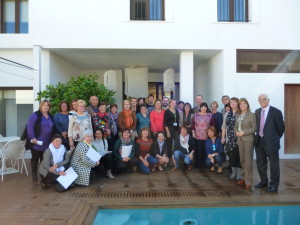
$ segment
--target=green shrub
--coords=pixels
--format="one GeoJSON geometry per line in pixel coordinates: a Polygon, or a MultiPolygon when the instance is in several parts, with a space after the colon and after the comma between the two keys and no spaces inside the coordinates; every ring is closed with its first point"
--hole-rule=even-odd
{"type": "Polygon", "coordinates": [[[112,97],[115,93],[115,92],[106,88],[103,84],[100,84],[96,81],[99,79],[99,75],[95,74],[82,74],[77,77],[71,77],[71,80],[66,83],[67,84],[59,83],[56,85],[47,85],[45,90],[39,92],[37,100],[47,99],[51,102],[52,106],[51,113],[54,114],[58,112],[58,106],[61,101],[66,101],[70,103],[74,99],[82,99],[86,101],[88,106],[90,96],[94,95],[98,97],[100,101],[107,102],[105,103],[110,104],[115,103],[116,100],[112,97]]]}

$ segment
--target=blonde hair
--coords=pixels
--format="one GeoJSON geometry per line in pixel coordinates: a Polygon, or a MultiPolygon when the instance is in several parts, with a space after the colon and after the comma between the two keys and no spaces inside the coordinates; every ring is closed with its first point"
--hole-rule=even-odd
{"type": "Polygon", "coordinates": [[[44,100],[42,101],[41,101],[39,106],[39,110],[42,111],[42,106],[46,103],[48,103],[49,109],[50,112],[52,106],[50,102],[48,100],[44,100]]]}
{"type": "Polygon", "coordinates": [[[213,101],[210,105],[211,108],[212,104],[216,104],[217,108],[220,106],[218,105],[217,101],[213,101]]]}
{"type": "Polygon", "coordinates": [[[130,103],[130,101],[126,99],[124,100],[123,101],[123,108],[125,103],[131,104],[130,103]]]}
{"type": "Polygon", "coordinates": [[[85,107],[86,105],[86,104],[85,100],[79,99],[77,102],[77,108],[79,104],[84,104],[85,107]]]}

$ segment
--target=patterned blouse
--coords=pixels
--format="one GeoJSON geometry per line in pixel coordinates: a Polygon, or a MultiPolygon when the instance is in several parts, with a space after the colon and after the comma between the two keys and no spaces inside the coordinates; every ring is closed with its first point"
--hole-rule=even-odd
{"type": "Polygon", "coordinates": [[[94,130],[99,129],[103,130],[105,138],[106,137],[110,136],[106,134],[107,130],[111,129],[110,128],[110,119],[108,113],[102,113],[98,112],[96,116],[93,116],[92,121],[94,130]]]}
{"type": "Polygon", "coordinates": [[[91,119],[90,115],[86,113],[85,115],[79,115],[76,113],[75,113],[69,117],[69,123],[68,136],[73,138],[73,141],[82,141],[83,139],[82,135],[85,130],[93,130],[92,127],[91,119]]]}
{"type": "Polygon", "coordinates": [[[193,118],[192,123],[191,129],[195,131],[195,139],[200,140],[206,140],[207,138],[207,131],[208,127],[212,125],[213,124],[212,119],[212,114],[210,113],[205,114],[207,115],[202,115],[198,113],[196,114],[195,114],[193,118]]]}

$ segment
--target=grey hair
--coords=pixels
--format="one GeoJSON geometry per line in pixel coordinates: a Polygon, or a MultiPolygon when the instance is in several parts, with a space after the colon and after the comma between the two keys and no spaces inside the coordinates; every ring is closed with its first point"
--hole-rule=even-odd
{"type": "Polygon", "coordinates": [[[93,136],[93,132],[90,130],[84,130],[82,134],[82,137],[85,138],[87,136],[93,136]]]}
{"type": "Polygon", "coordinates": [[[270,100],[269,96],[267,94],[263,93],[259,95],[258,98],[261,96],[264,96],[268,99],[266,100],[270,100]]]}

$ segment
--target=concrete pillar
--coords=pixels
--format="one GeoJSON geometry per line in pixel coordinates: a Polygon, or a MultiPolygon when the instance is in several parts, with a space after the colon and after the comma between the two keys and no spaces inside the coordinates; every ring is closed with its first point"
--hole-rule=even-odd
{"type": "MultiPolygon", "coordinates": [[[[34,45],[33,48],[33,64],[34,72],[33,70],[34,79],[33,86],[34,100],[37,99],[37,93],[41,91],[41,50],[42,50],[41,46],[37,45],[34,45]]],[[[34,111],[38,110],[39,106],[39,102],[38,101],[34,101],[33,107],[33,111],[34,111]]]]}
{"type": "Polygon", "coordinates": [[[180,57],[180,72],[179,76],[180,84],[180,97],[179,99],[185,102],[189,102],[192,106],[193,105],[194,99],[194,65],[193,52],[191,51],[184,51],[186,52],[181,52],[180,57]]]}

